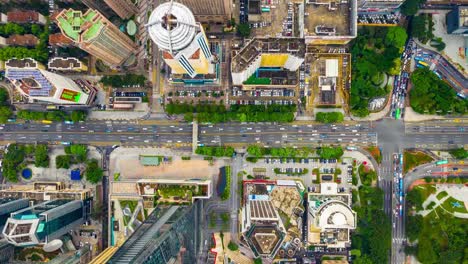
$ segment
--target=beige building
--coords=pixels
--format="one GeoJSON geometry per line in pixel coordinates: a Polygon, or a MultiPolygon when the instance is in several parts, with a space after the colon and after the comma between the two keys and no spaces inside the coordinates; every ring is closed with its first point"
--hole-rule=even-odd
{"type": "Polygon", "coordinates": [[[127,19],[129,18],[138,12],[138,10],[132,0],[104,0],[104,1],[108,6],[112,8],[112,9],[117,15],[123,19],[127,19]]]}
{"type": "Polygon", "coordinates": [[[90,9],[84,13],[72,9],[62,10],[54,19],[64,35],[73,41],[75,45],[108,64],[115,67],[124,64],[129,64],[134,58],[134,53],[136,50],[136,44],[105,17],[95,10],[90,9]]]}
{"type": "Polygon", "coordinates": [[[192,11],[195,16],[196,20],[201,23],[214,23],[221,24],[231,19],[232,14],[233,10],[233,4],[232,0],[176,0],[179,2],[188,7],[192,11]]]}

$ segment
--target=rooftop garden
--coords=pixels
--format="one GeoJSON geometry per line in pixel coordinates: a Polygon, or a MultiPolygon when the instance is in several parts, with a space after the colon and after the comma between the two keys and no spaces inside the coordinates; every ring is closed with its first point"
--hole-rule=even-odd
{"type": "Polygon", "coordinates": [[[271,79],[269,78],[257,78],[255,73],[249,77],[243,84],[250,85],[267,85],[271,84],[271,79]]]}

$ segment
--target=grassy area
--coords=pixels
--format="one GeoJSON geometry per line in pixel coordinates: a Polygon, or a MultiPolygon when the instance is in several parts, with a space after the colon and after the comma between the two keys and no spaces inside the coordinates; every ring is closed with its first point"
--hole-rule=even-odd
{"type": "Polygon", "coordinates": [[[441,205],[442,207],[449,212],[453,213],[455,212],[464,213],[468,213],[468,212],[465,207],[465,205],[463,201],[460,201],[452,197],[448,197],[441,205]],[[453,205],[453,204],[457,203],[460,204],[460,207],[457,207],[453,205]]]}
{"type": "Polygon", "coordinates": [[[381,153],[379,148],[374,146],[369,147],[365,148],[372,156],[377,162],[377,163],[381,164],[382,160],[382,158],[381,153]]]}
{"type": "Polygon", "coordinates": [[[138,201],[132,200],[120,200],[119,203],[120,201],[120,205],[122,209],[122,210],[128,205],[129,208],[132,213],[134,212],[136,207],[137,207],[138,201]]]}
{"type": "Polygon", "coordinates": [[[114,181],[118,181],[120,177],[120,173],[114,173],[114,181]]]}
{"type": "Polygon", "coordinates": [[[427,205],[426,210],[430,210],[433,209],[436,204],[434,201],[432,201],[427,205]]]}
{"type": "Polygon", "coordinates": [[[404,154],[404,160],[403,158],[404,166],[404,173],[406,173],[412,169],[420,165],[433,161],[433,158],[421,152],[415,152],[405,151],[404,154]]]}
{"type": "Polygon", "coordinates": [[[445,191],[441,191],[443,192],[438,193],[436,197],[438,200],[441,200],[449,194],[445,191]]]}
{"type": "Polygon", "coordinates": [[[436,193],[436,189],[435,185],[431,184],[432,185],[420,185],[416,187],[415,187],[421,195],[422,199],[422,201],[424,201],[432,194],[436,193]]]}
{"type": "Polygon", "coordinates": [[[269,78],[257,78],[255,74],[252,74],[244,83],[244,84],[249,85],[266,85],[271,83],[271,79],[269,78]]]}

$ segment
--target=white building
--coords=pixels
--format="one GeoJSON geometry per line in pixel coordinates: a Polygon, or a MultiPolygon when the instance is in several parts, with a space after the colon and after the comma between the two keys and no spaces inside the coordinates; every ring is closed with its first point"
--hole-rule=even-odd
{"type": "Polygon", "coordinates": [[[60,105],[90,105],[94,99],[95,91],[88,87],[82,86],[84,90],[72,79],[42,69],[39,63],[32,59],[11,59],[6,62],[6,71],[5,76],[22,96],[27,99],[29,103],[46,103],[60,105]]]}
{"type": "Polygon", "coordinates": [[[350,246],[350,231],[355,229],[357,224],[356,214],[351,208],[351,195],[348,193],[337,193],[338,187],[336,183],[322,183],[320,188],[321,192],[319,193],[308,193],[308,202],[309,206],[308,211],[308,241],[309,245],[318,246],[325,246],[331,248],[345,248],[350,246]]]}
{"type": "Polygon", "coordinates": [[[165,61],[171,68],[173,74],[186,74],[193,78],[197,75],[204,74],[212,74],[215,70],[214,64],[211,63],[212,59],[212,55],[209,44],[202,26],[197,23],[193,14],[188,7],[179,3],[171,1],[160,5],[152,12],[147,25],[148,32],[151,38],[163,52],[163,57],[165,61]]]}

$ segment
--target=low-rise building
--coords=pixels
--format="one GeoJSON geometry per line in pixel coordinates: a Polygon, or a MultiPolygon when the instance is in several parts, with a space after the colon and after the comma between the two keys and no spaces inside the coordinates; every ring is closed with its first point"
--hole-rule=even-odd
{"type": "Polygon", "coordinates": [[[32,47],[36,46],[39,42],[39,38],[31,34],[20,35],[16,34],[6,38],[6,44],[10,46],[19,46],[32,47]]]}
{"type": "Polygon", "coordinates": [[[73,43],[73,41],[61,33],[57,33],[53,34],[50,34],[49,37],[49,45],[53,46],[66,47],[71,46],[73,43]]]}
{"type": "Polygon", "coordinates": [[[257,102],[264,104],[270,104],[274,103],[285,104],[292,104],[297,103],[300,93],[299,67],[304,63],[305,49],[304,39],[278,39],[274,38],[262,39],[254,38],[241,49],[232,59],[231,65],[233,85],[230,98],[230,104],[258,104],[257,102]]]}
{"type": "Polygon", "coordinates": [[[316,193],[312,192],[307,194],[308,204],[308,221],[307,225],[308,235],[308,239],[307,243],[312,246],[321,246],[331,248],[345,248],[350,247],[351,239],[350,232],[356,228],[357,222],[356,214],[351,208],[351,193],[338,193],[338,187],[336,183],[322,183],[320,186],[320,193],[316,193]]]}
{"type": "Polygon", "coordinates": [[[11,11],[7,13],[7,21],[9,22],[21,24],[34,23],[45,25],[47,21],[45,17],[41,14],[35,11],[22,11],[16,10],[18,11],[11,11]]]}
{"type": "Polygon", "coordinates": [[[90,199],[92,196],[93,190],[89,188],[83,189],[77,189],[67,188],[64,182],[34,182],[36,183],[25,185],[11,185],[4,189],[0,190],[0,199],[9,198],[21,199],[25,199],[37,201],[46,201],[59,199],[78,200],[83,200],[90,199]]]}
{"type": "Polygon", "coordinates": [[[48,65],[48,69],[52,70],[61,71],[87,71],[88,69],[87,65],[80,61],[79,59],[71,57],[54,57],[50,59],[49,60],[48,65]]]}
{"type": "Polygon", "coordinates": [[[61,105],[77,105],[90,106],[93,102],[97,92],[95,88],[82,82],[73,80],[67,77],[41,69],[35,60],[27,58],[28,59],[10,59],[6,64],[6,71],[5,76],[9,81],[23,97],[26,102],[31,103],[37,103],[61,105]]]}

